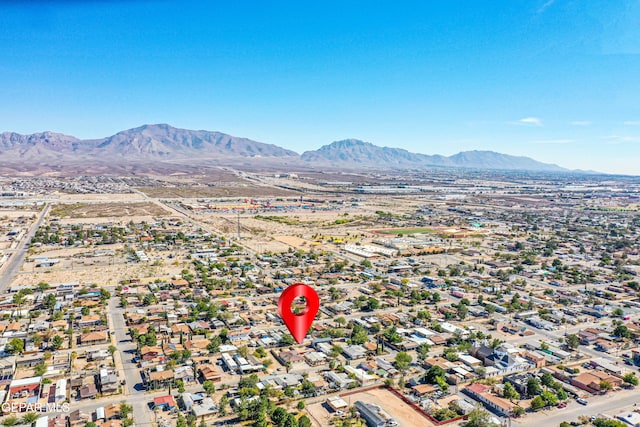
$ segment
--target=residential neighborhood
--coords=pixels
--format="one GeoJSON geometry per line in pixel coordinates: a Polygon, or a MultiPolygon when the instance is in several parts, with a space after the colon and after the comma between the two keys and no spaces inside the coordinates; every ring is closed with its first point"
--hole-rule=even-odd
{"type": "MultiPolygon", "coordinates": [[[[0,369],[3,424],[76,427],[149,425],[168,427],[227,425],[285,426],[544,425],[638,423],[636,390],[640,368],[639,229],[637,188],[615,191],[595,184],[579,188],[531,179],[522,184],[503,183],[490,188],[480,182],[419,188],[409,196],[388,187],[354,187],[352,192],[261,198],[165,199],[136,195],[137,189],[106,195],[87,191],[43,197],[36,182],[26,188],[24,179],[8,184],[0,212],[0,251],[5,255],[0,270],[0,369]],[[313,287],[320,299],[320,309],[303,343],[296,343],[278,314],[278,298],[283,290],[297,282],[313,287]]],[[[258,175],[263,182],[286,184],[288,188],[336,187],[302,177],[258,175]]]]}

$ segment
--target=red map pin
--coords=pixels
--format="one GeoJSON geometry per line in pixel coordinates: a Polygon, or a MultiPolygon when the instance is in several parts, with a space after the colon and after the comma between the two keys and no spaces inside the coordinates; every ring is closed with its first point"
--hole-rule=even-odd
{"type": "Polygon", "coordinates": [[[302,343],[306,335],[314,320],[319,308],[319,298],[315,290],[309,286],[301,283],[295,283],[284,290],[279,298],[278,305],[279,313],[293,337],[298,343],[302,343]],[[306,300],[306,308],[297,314],[292,313],[291,306],[296,297],[304,297],[306,300]]]}

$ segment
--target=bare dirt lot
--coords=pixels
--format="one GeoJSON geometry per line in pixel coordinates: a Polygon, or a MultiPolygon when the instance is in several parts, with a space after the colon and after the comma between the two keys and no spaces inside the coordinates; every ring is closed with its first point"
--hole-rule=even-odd
{"type": "Polygon", "coordinates": [[[53,208],[51,212],[51,216],[78,218],[122,217],[143,216],[165,216],[171,213],[157,204],[150,202],[138,202],[136,203],[86,203],[64,204],[58,205],[53,208]]]}
{"type": "MultiPolygon", "coordinates": [[[[422,426],[427,427],[436,425],[418,413],[412,408],[386,389],[378,388],[349,395],[342,398],[353,405],[357,401],[378,405],[386,412],[395,419],[400,427],[422,426]]],[[[330,414],[322,403],[308,405],[307,410],[312,416],[311,418],[316,426],[326,426],[328,420],[334,417],[330,414]]]]}
{"type": "Polygon", "coordinates": [[[141,187],[136,189],[149,197],[160,198],[207,198],[230,197],[250,197],[273,196],[287,196],[299,194],[296,192],[279,188],[264,186],[257,186],[252,184],[232,183],[224,183],[223,185],[209,186],[204,185],[200,186],[148,187],[141,187]]]}

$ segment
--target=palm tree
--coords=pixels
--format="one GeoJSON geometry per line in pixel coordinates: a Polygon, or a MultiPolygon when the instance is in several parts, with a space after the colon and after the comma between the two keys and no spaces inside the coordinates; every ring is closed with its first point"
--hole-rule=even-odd
{"type": "Polygon", "coordinates": [[[33,412],[29,412],[24,415],[21,420],[21,423],[31,425],[36,422],[36,421],[39,417],[38,413],[33,412]]]}

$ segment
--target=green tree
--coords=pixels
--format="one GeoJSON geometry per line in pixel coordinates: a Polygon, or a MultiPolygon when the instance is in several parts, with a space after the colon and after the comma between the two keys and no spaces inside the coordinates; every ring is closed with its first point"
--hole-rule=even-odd
{"type": "Polygon", "coordinates": [[[218,406],[218,411],[220,416],[226,416],[229,403],[229,401],[227,395],[225,394],[220,398],[218,406]]]}
{"type": "Polygon", "coordinates": [[[288,415],[287,411],[283,408],[282,407],[278,407],[272,412],[270,417],[272,422],[277,426],[283,426],[286,419],[288,415]]]}
{"type": "Polygon", "coordinates": [[[417,351],[418,357],[420,360],[424,360],[428,358],[430,350],[430,346],[428,344],[424,343],[418,346],[417,351]]]}
{"type": "Polygon", "coordinates": [[[457,310],[457,314],[460,319],[463,320],[467,317],[469,309],[468,309],[467,305],[462,304],[458,304],[457,310]]]}
{"type": "Polygon", "coordinates": [[[398,343],[402,342],[402,338],[398,332],[397,331],[397,327],[393,326],[383,331],[383,335],[386,340],[391,343],[398,343]]]}
{"type": "Polygon", "coordinates": [[[50,311],[54,309],[57,303],[56,295],[52,293],[45,295],[43,302],[43,305],[46,309],[50,311]]]}
{"type": "Polygon", "coordinates": [[[298,427],[311,427],[312,425],[311,421],[310,420],[306,415],[302,415],[298,420],[298,427]]]}
{"type": "Polygon", "coordinates": [[[129,415],[133,413],[133,407],[132,405],[128,405],[125,401],[122,401],[119,408],[120,410],[120,415],[122,419],[125,419],[129,417],[129,415]]]}
{"type": "Polygon", "coordinates": [[[552,392],[548,390],[544,390],[540,396],[545,400],[547,406],[556,406],[558,403],[558,399],[555,393],[552,392]]]}
{"type": "Polygon", "coordinates": [[[294,339],[290,334],[284,333],[286,334],[283,334],[279,342],[279,345],[282,346],[290,346],[294,344],[294,339]]]}
{"type": "Polygon", "coordinates": [[[207,380],[203,382],[203,387],[207,394],[211,395],[214,393],[215,393],[216,388],[214,383],[210,380],[207,380]]]}
{"type": "Polygon", "coordinates": [[[507,382],[504,386],[503,393],[503,397],[508,399],[511,400],[519,400],[520,396],[511,383],[507,382]]]}
{"type": "Polygon", "coordinates": [[[398,370],[403,371],[407,371],[412,361],[412,357],[407,353],[401,351],[396,354],[395,361],[395,366],[398,370]]]}
{"type": "Polygon", "coordinates": [[[6,349],[7,352],[13,354],[21,354],[24,350],[24,342],[22,339],[18,338],[14,338],[10,340],[6,349]]]}
{"type": "Polygon", "coordinates": [[[261,411],[260,410],[256,418],[252,425],[254,427],[268,427],[269,425],[268,420],[267,422],[266,414],[264,410],[261,411]]]}
{"type": "Polygon", "coordinates": [[[376,310],[379,308],[380,304],[378,300],[376,298],[370,297],[367,301],[367,310],[371,311],[376,310]]]}
{"type": "Polygon", "coordinates": [[[613,388],[612,384],[608,381],[604,380],[601,380],[599,384],[600,390],[607,391],[611,390],[613,388]]]}
{"type": "Polygon", "coordinates": [[[580,341],[579,337],[575,334],[568,334],[565,340],[568,348],[573,349],[577,349],[579,345],[580,341]]]}
{"type": "Polygon", "coordinates": [[[527,395],[530,396],[534,396],[538,395],[542,393],[542,388],[538,380],[534,377],[530,377],[527,382],[527,395]]]}
{"type": "Polygon", "coordinates": [[[44,363],[38,363],[34,368],[34,375],[36,376],[40,376],[44,375],[47,371],[47,365],[44,363]]]}
{"type": "Polygon", "coordinates": [[[495,425],[491,420],[491,416],[486,410],[476,408],[471,411],[468,415],[467,421],[464,427],[490,427],[495,425]]]}
{"type": "Polygon", "coordinates": [[[303,410],[305,408],[305,404],[304,400],[299,400],[296,406],[299,411],[303,410]]]}
{"type": "Polygon", "coordinates": [[[350,339],[351,339],[352,343],[357,344],[363,344],[368,341],[368,335],[364,327],[361,327],[363,326],[355,324],[352,330],[352,331],[350,339]]]}
{"type": "Polygon", "coordinates": [[[440,367],[436,365],[432,365],[427,371],[425,375],[425,381],[430,384],[436,384],[436,379],[441,377],[442,378],[446,377],[445,376],[445,371],[440,367]]]}
{"type": "Polygon", "coordinates": [[[211,353],[217,353],[219,350],[220,346],[222,342],[221,338],[219,336],[216,336],[212,337],[208,345],[207,346],[207,350],[211,353]]]}
{"type": "Polygon", "coordinates": [[[629,426],[625,423],[621,421],[612,419],[601,418],[597,418],[591,423],[596,427],[626,427],[629,426]]]}
{"type": "Polygon", "coordinates": [[[544,373],[541,377],[541,384],[547,387],[552,387],[555,382],[551,374],[547,373],[544,373]]]}
{"type": "Polygon", "coordinates": [[[14,426],[19,423],[19,419],[14,415],[10,415],[2,420],[1,424],[5,427],[9,427],[14,426]]]}
{"type": "Polygon", "coordinates": [[[24,424],[30,425],[36,422],[36,421],[40,416],[40,415],[34,412],[28,412],[22,416],[21,423],[24,424]]]}
{"type": "Polygon", "coordinates": [[[292,414],[288,414],[283,425],[283,427],[298,427],[298,421],[296,417],[292,414]]]}
{"type": "Polygon", "coordinates": [[[533,411],[536,411],[545,407],[546,406],[546,402],[545,401],[542,397],[538,395],[533,398],[530,403],[530,406],[533,411]]]}
{"type": "Polygon", "coordinates": [[[623,382],[632,386],[637,386],[639,382],[634,372],[629,372],[623,376],[623,382]]]}
{"type": "Polygon", "coordinates": [[[176,423],[176,427],[187,427],[187,423],[185,418],[184,415],[180,412],[178,412],[176,423]]]}
{"type": "Polygon", "coordinates": [[[613,330],[613,335],[620,338],[627,338],[627,339],[631,337],[631,333],[628,328],[627,326],[620,324],[613,330]]]}
{"type": "Polygon", "coordinates": [[[52,348],[55,350],[57,350],[61,348],[64,342],[64,340],[61,336],[57,335],[55,335],[52,339],[50,343],[51,348],[52,348]]]}

